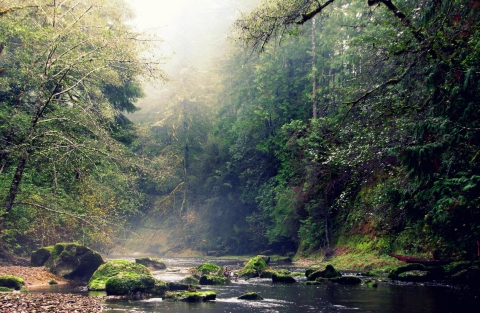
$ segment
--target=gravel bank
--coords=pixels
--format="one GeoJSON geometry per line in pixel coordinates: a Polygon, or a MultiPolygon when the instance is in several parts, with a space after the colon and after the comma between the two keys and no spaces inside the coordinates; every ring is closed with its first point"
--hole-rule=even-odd
{"type": "Polygon", "coordinates": [[[30,294],[18,293],[2,293],[0,296],[0,307],[2,313],[26,313],[49,312],[65,313],[68,312],[85,313],[102,312],[105,308],[104,301],[105,297],[89,297],[80,295],[72,294],[44,293],[34,293],[30,294]]]}

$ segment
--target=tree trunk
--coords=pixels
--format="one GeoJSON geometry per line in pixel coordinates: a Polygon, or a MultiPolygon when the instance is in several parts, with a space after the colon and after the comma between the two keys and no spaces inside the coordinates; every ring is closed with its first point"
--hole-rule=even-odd
{"type": "Polygon", "coordinates": [[[316,56],[316,52],[315,31],[315,18],[313,18],[312,21],[312,53],[312,103],[313,119],[317,118],[317,102],[316,95],[317,83],[317,79],[316,56]]]}
{"type": "Polygon", "coordinates": [[[27,162],[29,156],[28,151],[24,151],[18,165],[14,176],[12,181],[10,189],[5,201],[4,206],[4,216],[0,218],[0,236],[4,228],[4,222],[7,215],[9,214],[13,207],[14,202],[18,192],[19,186],[21,182],[23,176],[23,172],[26,166],[27,162]]]}

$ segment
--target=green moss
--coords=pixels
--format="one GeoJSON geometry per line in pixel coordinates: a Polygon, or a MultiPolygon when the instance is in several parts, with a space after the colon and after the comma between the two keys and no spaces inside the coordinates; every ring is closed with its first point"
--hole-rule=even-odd
{"type": "Polygon", "coordinates": [[[150,274],[146,275],[126,275],[119,274],[119,275],[109,278],[106,283],[105,288],[107,295],[131,295],[137,293],[148,293],[154,288],[155,284],[155,279],[150,274]]]}
{"type": "Polygon", "coordinates": [[[230,284],[231,282],[229,278],[220,276],[208,275],[202,275],[199,281],[199,284],[204,285],[221,285],[230,284]]]}
{"type": "Polygon", "coordinates": [[[197,268],[198,273],[203,274],[215,275],[219,276],[222,275],[223,272],[221,267],[215,264],[206,262],[197,268]]]}
{"type": "Polygon", "coordinates": [[[329,264],[322,270],[318,270],[314,271],[313,269],[308,269],[306,272],[307,280],[312,281],[316,280],[318,278],[333,278],[340,277],[342,276],[340,272],[333,267],[333,266],[329,264]]]}
{"type": "Polygon", "coordinates": [[[54,248],[54,246],[47,246],[49,247],[44,247],[39,249],[35,251],[31,254],[31,266],[37,267],[42,266],[45,264],[50,257],[54,248]]]}
{"type": "Polygon", "coordinates": [[[262,273],[268,270],[268,266],[264,260],[261,256],[256,256],[248,261],[245,265],[243,269],[239,270],[238,275],[243,278],[247,278],[258,277],[262,275],[262,273]]]}
{"type": "Polygon", "coordinates": [[[295,283],[296,281],[291,275],[287,274],[277,273],[273,273],[272,278],[272,282],[275,283],[295,283]]]}
{"type": "Polygon", "coordinates": [[[190,285],[194,285],[199,284],[199,279],[195,278],[197,277],[192,276],[188,276],[186,277],[179,282],[185,284],[190,285]]]}
{"type": "Polygon", "coordinates": [[[16,290],[20,290],[23,285],[25,285],[24,280],[21,278],[16,276],[10,275],[2,275],[4,276],[0,276],[0,287],[3,287],[12,288],[16,290]]]}
{"type": "Polygon", "coordinates": [[[394,279],[398,279],[400,274],[410,271],[415,271],[413,270],[422,271],[427,271],[427,269],[424,264],[412,263],[402,266],[400,266],[391,270],[388,276],[389,278],[394,279]]]}
{"type": "Polygon", "coordinates": [[[14,290],[14,289],[6,287],[0,286],[0,292],[10,292],[14,290]]]}
{"type": "Polygon", "coordinates": [[[88,284],[88,290],[94,291],[105,290],[106,286],[106,282],[111,278],[115,276],[120,275],[123,277],[130,276],[147,275],[151,275],[149,270],[143,265],[128,261],[122,260],[114,260],[106,263],[100,266],[95,272],[92,276],[88,284]]]}
{"type": "Polygon", "coordinates": [[[245,264],[244,269],[248,269],[263,270],[268,267],[267,266],[267,265],[263,258],[261,256],[257,256],[251,259],[245,264]]]}
{"type": "Polygon", "coordinates": [[[164,300],[171,301],[179,301],[194,302],[211,301],[216,299],[216,293],[213,291],[177,291],[172,292],[170,291],[165,293],[163,297],[164,300]]]}

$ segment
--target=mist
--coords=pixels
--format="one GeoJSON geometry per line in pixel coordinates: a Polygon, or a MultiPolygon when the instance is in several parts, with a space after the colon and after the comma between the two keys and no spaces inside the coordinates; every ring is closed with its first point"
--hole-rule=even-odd
{"type": "Polygon", "coordinates": [[[196,89],[198,81],[207,84],[205,77],[209,77],[209,72],[214,71],[219,62],[227,56],[229,46],[235,39],[232,33],[232,25],[241,13],[252,9],[259,0],[240,1],[236,0],[183,0],[173,1],[163,0],[159,1],[147,0],[127,0],[134,11],[135,16],[131,23],[140,30],[152,35],[161,40],[160,48],[155,51],[154,55],[164,63],[162,67],[166,74],[167,81],[148,82],[144,85],[145,97],[139,100],[136,104],[141,110],[128,116],[133,122],[152,124],[164,119],[164,110],[167,104],[179,89],[196,89]]]}

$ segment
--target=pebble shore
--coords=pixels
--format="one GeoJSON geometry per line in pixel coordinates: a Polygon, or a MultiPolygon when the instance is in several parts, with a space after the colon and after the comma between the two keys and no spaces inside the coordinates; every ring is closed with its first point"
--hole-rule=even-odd
{"type": "Polygon", "coordinates": [[[75,294],[45,293],[2,293],[0,296],[0,313],[36,313],[45,312],[68,313],[66,312],[87,313],[102,312],[105,308],[104,297],[91,297],[75,294]]]}

